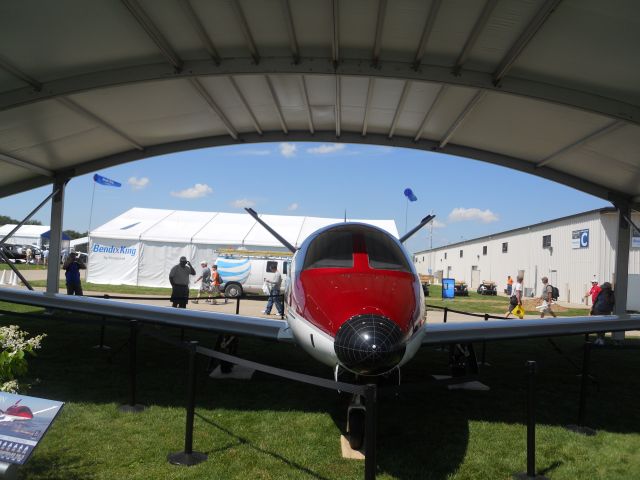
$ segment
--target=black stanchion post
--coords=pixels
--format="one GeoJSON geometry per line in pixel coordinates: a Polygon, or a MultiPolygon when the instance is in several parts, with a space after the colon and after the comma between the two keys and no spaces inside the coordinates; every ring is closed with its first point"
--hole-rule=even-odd
{"type": "MultiPolygon", "coordinates": [[[[486,343],[484,340],[482,343],[481,366],[490,366],[488,362],[486,362],[486,343]]],[[[485,313],[484,316],[484,320],[485,322],[489,320],[489,315],[485,313]]]]}
{"type": "Polygon", "coordinates": [[[444,312],[443,323],[447,323],[448,309],[447,307],[444,307],[444,312]]]}
{"type": "Polygon", "coordinates": [[[527,395],[527,469],[526,473],[522,473],[514,474],[513,479],[526,480],[532,479],[539,480],[548,480],[545,476],[536,474],[535,447],[535,378],[537,367],[536,361],[526,361],[528,384],[527,395]]]}
{"type": "Polygon", "coordinates": [[[106,317],[102,315],[102,320],[100,334],[99,344],[94,346],[93,348],[95,349],[104,350],[109,350],[112,348],[104,344],[105,333],[106,327],[106,317]]]}
{"type": "Polygon", "coordinates": [[[239,315],[240,305],[240,296],[237,297],[236,306],[236,315],[239,315]]]}
{"type": "Polygon", "coordinates": [[[585,340],[583,352],[583,361],[581,379],[581,384],[579,404],[578,421],[577,425],[569,424],[566,428],[576,433],[588,436],[592,436],[596,434],[595,430],[589,427],[585,426],[586,404],[588,391],[590,355],[591,352],[592,342],[585,340]]]}
{"type": "Polygon", "coordinates": [[[376,477],[376,466],[377,414],[377,386],[374,384],[368,384],[365,388],[365,402],[366,408],[365,431],[365,480],[374,480],[376,477]]]}
{"type": "Polygon", "coordinates": [[[207,455],[203,453],[193,451],[193,428],[195,412],[195,396],[197,369],[197,341],[192,341],[188,343],[189,353],[189,365],[187,393],[186,420],[184,451],[168,455],[168,460],[171,464],[183,466],[192,466],[207,460],[207,455]]]}
{"type": "Polygon", "coordinates": [[[130,320],[130,336],[129,341],[130,363],[130,399],[129,404],[123,405],[119,407],[120,412],[133,413],[137,413],[143,411],[145,407],[142,405],[136,403],[137,366],[137,341],[139,330],[138,320],[130,320]]]}

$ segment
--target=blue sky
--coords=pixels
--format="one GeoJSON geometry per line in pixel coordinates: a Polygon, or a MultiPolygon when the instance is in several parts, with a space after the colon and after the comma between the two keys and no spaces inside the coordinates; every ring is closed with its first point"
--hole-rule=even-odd
{"type": "MultiPolygon", "coordinates": [[[[556,183],[505,168],[467,159],[430,152],[398,148],[344,144],[297,143],[269,143],[212,148],[155,157],[96,172],[122,183],[122,189],[96,185],[91,226],[98,226],[132,207],[140,207],[204,211],[242,212],[242,206],[251,206],[260,213],[301,215],[342,218],[346,209],[349,218],[394,219],[400,233],[404,233],[407,204],[403,191],[410,186],[419,200],[408,205],[408,229],[433,210],[437,216],[433,236],[434,247],[610,205],[605,201],[556,183]]],[[[91,174],[72,179],[67,187],[64,228],[84,231],[88,229],[93,182],[91,174]]],[[[44,187],[0,200],[0,214],[20,218],[28,214],[50,191],[50,187],[44,187]]],[[[415,235],[406,245],[411,252],[429,248],[429,231],[427,227],[415,235]]],[[[48,205],[33,217],[48,225],[50,211],[48,205]]]]}

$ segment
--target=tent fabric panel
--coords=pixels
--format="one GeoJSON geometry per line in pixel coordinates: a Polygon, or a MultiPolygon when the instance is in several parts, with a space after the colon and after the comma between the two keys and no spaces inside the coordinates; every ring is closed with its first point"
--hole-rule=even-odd
{"type": "MultiPolygon", "coordinates": [[[[194,245],[187,243],[168,243],[160,242],[146,241],[142,242],[143,246],[142,254],[138,271],[137,282],[137,286],[166,287],[170,287],[169,276],[171,268],[179,263],[180,256],[184,256],[189,260],[198,274],[199,266],[195,257],[195,249],[194,245]]],[[[196,277],[190,277],[191,287],[193,289],[193,281],[196,277]]]]}
{"type": "Polygon", "coordinates": [[[152,209],[140,208],[132,208],[101,226],[91,231],[90,236],[93,237],[122,239],[137,239],[147,230],[164,218],[174,212],[173,210],[152,209]]]}
{"type": "Polygon", "coordinates": [[[244,239],[256,223],[254,219],[247,214],[225,213],[221,212],[199,232],[193,237],[192,242],[202,244],[215,244],[228,246],[231,245],[235,246],[244,239]]]}
{"type": "MultiPolygon", "coordinates": [[[[290,243],[295,246],[301,228],[304,222],[304,217],[296,216],[270,215],[261,215],[260,218],[264,221],[278,233],[282,236],[290,243]]],[[[243,240],[243,244],[257,246],[281,246],[277,239],[261,225],[257,223],[243,240]]]]}
{"type": "Polygon", "coordinates": [[[139,260],[141,253],[141,243],[134,239],[115,239],[100,237],[91,237],[89,244],[87,282],[101,284],[124,285],[137,285],[137,279],[139,268],[139,260]]]}
{"type": "Polygon", "coordinates": [[[207,212],[185,211],[175,211],[166,216],[160,221],[143,232],[140,237],[142,241],[152,241],[183,242],[190,243],[192,238],[209,222],[215,217],[215,213],[207,212]]]}

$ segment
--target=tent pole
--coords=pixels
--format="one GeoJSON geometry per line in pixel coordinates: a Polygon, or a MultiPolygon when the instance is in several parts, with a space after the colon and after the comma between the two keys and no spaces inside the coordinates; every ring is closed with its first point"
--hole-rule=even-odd
{"type": "MultiPolygon", "coordinates": [[[[615,294],[616,300],[615,302],[614,313],[618,315],[626,313],[627,307],[628,271],[630,243],[630,226],[627,220],[630,216],[630,208],[628,204],[616,204],[619,213],[618,224],[618,234],[616,252],[615,275],[615,294]]],[[[624,332],[614,332],[613,337],[616,340],[624,340],[624,332]]]]}
{"type": "Polygon", "coordinates": [[[56,179],[53,188],[53,197],[51,211],[51,218],[50,222],[51,228],[50,232],[49,259],[47,267],[47,280],[46,293],[58,293],[59,287],[62,230],[63,224],[64,200],[65,188],[69,179],[63,179],[56,179]]]}

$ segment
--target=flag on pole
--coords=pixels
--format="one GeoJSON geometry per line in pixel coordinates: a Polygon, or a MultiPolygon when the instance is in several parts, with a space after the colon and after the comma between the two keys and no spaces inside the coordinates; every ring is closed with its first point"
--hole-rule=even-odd
{"type": "Polygon", "coordinates": [[[93,179],[96,183],[107,186],[118,187],[122,187],[121,183],[100,175],[98,174],[94,174],[93,179]]]}
{"type": "Polygon", "coordinates": [[[412,202],[417,201],[417,197],[413,192],[411,188],[407,188],[404,190],[404,194],[408,199],[408,200],[412,202]]]}

